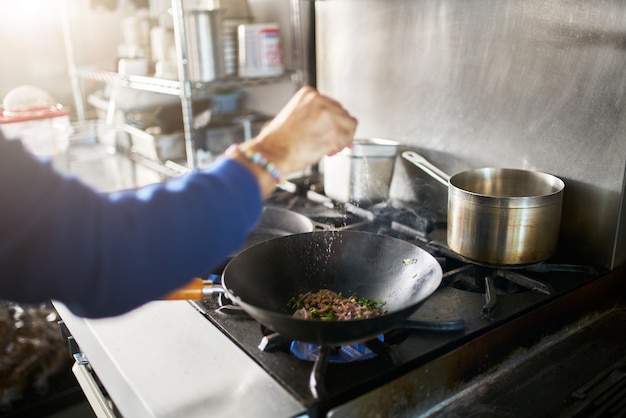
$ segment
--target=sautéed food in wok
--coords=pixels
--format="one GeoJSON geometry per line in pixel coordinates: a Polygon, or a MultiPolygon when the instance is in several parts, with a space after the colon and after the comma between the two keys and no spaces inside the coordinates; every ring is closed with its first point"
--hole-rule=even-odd
{"type": "Polygon", "coordinates": [[[293,318],[304,319],[341,320],[364,319],[380,316],[386,314],[382,307],[385,303],[357,297],[355,294],[348,297],[343,296],[341,292],[337,293],[327,289],[322,289],[317,292],[306,292],[293,297],[287,302],[287,307],[293,311],[293,318]]]}

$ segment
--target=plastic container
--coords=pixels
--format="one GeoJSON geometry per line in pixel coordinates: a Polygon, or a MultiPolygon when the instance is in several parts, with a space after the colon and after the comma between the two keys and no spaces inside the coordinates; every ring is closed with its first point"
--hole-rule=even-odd
{"type": "Polygon", "coordinates": [[[150,160],[158,162],[165,162],[169,160],[180,160],[184,159],[186,155],[184,137],[183,132],[176,132],[172,133],[155,135],[138,128],[126,124],[123,129],[131,136],[131,150],[144,157],[150,160]]]}
{"type": "Polygon", "coordinates": [[[237,112],[240,108],[241,102],[244,96],[243,92],[239,91],[234,91],[230,92],[225,92],[216,94],[210,96],[213,105],[212,109],[214,113],[232,113],[237,112]]]}
{"type": "Polygon", "coordinates": [[[71,136],[73,131],[69,117],[70,113],[68,109],[46,108],[20,112],[0,112],[0,126],[6,138],[11,139],[21,140],[27,149],[43,161],[50,162],[57,171],[64,173],[69,173],[69,163],[68,150],[71,136]]]}

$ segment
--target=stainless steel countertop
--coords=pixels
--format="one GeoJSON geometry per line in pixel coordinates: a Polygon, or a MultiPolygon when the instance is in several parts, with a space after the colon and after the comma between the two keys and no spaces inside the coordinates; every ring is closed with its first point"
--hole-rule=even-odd
{"type": "MultiPolygon", "coordinates": [[[[75,316],[61,303],[54,301],[54,306],[118,409],[124,417],[205,417],[209,416],[294,417],[304,413],[304,408],[282,387],[187,301],[155,301],[119,317],[93,320],[75,316]]],[[[163,180],[161,175],[134,162],[122,154],[111,153],[107,148],[97,145],[80,145],[70,149],[70,172],[101,192],[135,188],[163,180]]]]}

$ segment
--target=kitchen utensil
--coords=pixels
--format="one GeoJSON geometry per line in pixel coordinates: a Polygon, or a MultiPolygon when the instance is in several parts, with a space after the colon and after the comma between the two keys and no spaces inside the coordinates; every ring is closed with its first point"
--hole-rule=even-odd
{"type": "Polygon", "coordinates": [[[375,138],[371,139],[354,139],[352,148],[347,148],[332,156],[325,157],[323,161],[324,173],[324,189],[325,195],[339,202],[366,203],[378,202],[387,199],[392,178],[398,146],[398,142],[385,139],[375,138]]]}
{"type": "Polygon", "coordinates": [[[513,266],[531,264],[543,261],[553,255],[558,242],[564,185],[562,180],[552,175],[535,171],[501,168],[483,168],[466,171],[450,176],[413,151],[404,151],[403,157],[448,187],[448,219],[447,238],[448,246],[458,254],[470,260],[489,265],[509,265],[513,266]]]}
{"type": "MultiPolygon", "coordinates": [[[[320,231],[291,235],[270,240],[250,247],[235,256],[226,266],[222,275],[222,286],[203,283],[202,287],[197,280],[184,289],[195,288],[196,299],[201,298],[204,293],[223,292],[252,317],[272,330],[287,338],[324,345],[339,345],[369,340],[399,325],[415,311],[438,287],[442,279],[442,271],[438,262],[430,254],[418,247],[403,240],[373,233],[347,230],[343,231],[320,231]],[[372,318],[343,321],[293,318],[287,307],[287,303],[291,298],[307,291],[317,291],[324,288],[385,303],[386,314],[372,318]]],[[[184,298],[191,298],[188,292],[183,294],[184,298]]]]}

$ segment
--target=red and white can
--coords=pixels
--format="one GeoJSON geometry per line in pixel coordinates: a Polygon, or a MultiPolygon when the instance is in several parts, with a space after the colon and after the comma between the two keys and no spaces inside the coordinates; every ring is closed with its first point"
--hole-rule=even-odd
{"type": "Polygon", "coordinates": [[[281,43],[279,26],[274,23],[259,23],[255,24],[247,24],[239,25],[238,29],[239,55],[239,77],[266,77],[279,76],[284,72],[282,48],[281,43]]]}

